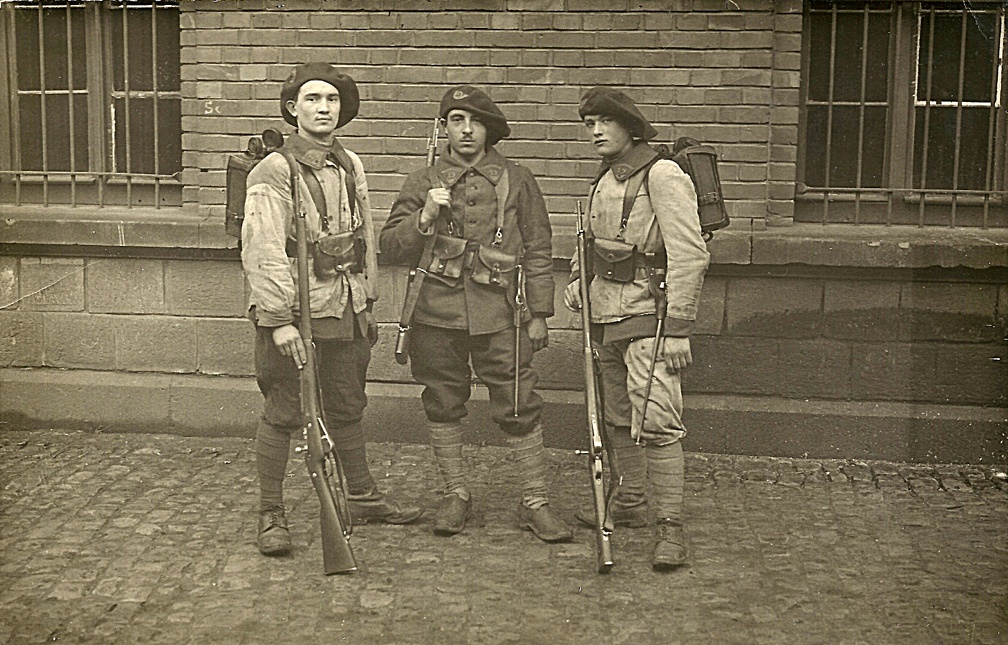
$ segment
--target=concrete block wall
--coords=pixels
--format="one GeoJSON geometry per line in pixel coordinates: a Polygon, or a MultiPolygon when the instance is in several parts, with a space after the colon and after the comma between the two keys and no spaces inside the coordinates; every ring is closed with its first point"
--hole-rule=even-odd
{"type": "MultiPolygon", "coordinates": [[[[787,277],[735,274],[715,268],[704,286],[693,343],[694,365],[684,377],[684,391],[689,394],[748,395],[803,399],[932,403],[1008,407],[1008,346],[1004,341],[1008,316],[1008,288],[1005,284],[951,281],[914,282],[880,271],[877,276],[853,281],[840,275],[801,275],[801,267],[791,268],[787,277]]],[[[0,272],[5,308],[0,310],[0,367],[45,367],[110,371],[245,376],[253,375],[254,330],[244,317],[245,287],[239,262],[159,259],[1,257],[0,272]]],[[[562,305],[562,291],[557,289],[550,345],[534,359],[545,389],[574,390],[583,388],[579,320],[562,305]]],[[[381,339],[374,351],[369,377],[376,382],[412,383],[409,370],[391,360],[396,326],[405,288],[405,268],[384,266],[376,314],[381,324],[381,339]]],[[[565,283],[565,273],[558,267],[557,284],[565,283]]]]}
{"type": "Polygon", "coordinates": [[[270,126],[291,129],[279,118],[278,88],[294,64],[313,61],[333,62],[355,78],[362,97],[360,116],[340,131],[344,145],[362,155],[377,219],[382,222],[406,174],[424,164],[426,140],[441,97],[450,84],[469,83],[486,88],[510,120],[513,135],[498,145],[501,151],[535,172],[552,214],[573,214],[574,200],[584,195],[598,161],[586,142],[576,112],[581,93],[597,84],[625,88],[667,142],[685,134],[715,145],[721,157],[721,174],[731,214],[740,225],[753,218],[760,221],[792,214],[800,61],[801,1],[722,0],[405,0],[370,2],[302,0],[283,2],[197,0],[181,4],[184,201],[219,214],[224,203],[224,170],[227,154],[243,149],[248,137],[270,126]]]}

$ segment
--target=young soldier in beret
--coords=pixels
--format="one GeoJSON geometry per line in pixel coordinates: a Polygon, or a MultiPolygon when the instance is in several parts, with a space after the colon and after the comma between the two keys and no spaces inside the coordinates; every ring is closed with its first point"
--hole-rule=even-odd
{"type": "Polygon", "coordinates": [[[569,541],[573,536],[568,526],[550,509],[547,491],[547,462],[539,419],[543,402],[534,389],[538,377],[531,366],[532,354],[548,344],[546,318],[552,315],[554,286],[551,269],[551,228],[545,204],[535,179],[527,169],[506,159],[492,146],[511,132],[504,115],[485,92],[467,85],[450,88],[441,101],[439,114],[448,139],[447,151],[432,168],[418,170],[407,178],[379,237],[383,256],[393,263],[408,264],[426,272],[415,307],[408,351],[414,378],[425,387],[422,396],[433,448],[446,491],[437,509],[433,531],[441,536],[461,532],[470,513],[472,497],[465,483],[461,423],[471,391],[470,365],[488,389],[492,418],[503,429],[522,477],[522,502],[518,509],[519,526],[548,542],[569,541]],[[524,269],[526,310],[520,330],[520,361],[517,414],[514,407],[515,346],[514,307],[518,261],[524,269]]]}
{"type": "MultiPolygon", "coordinates": [[[[595,249],[636,245],[630,266],[610,268],[594,253],[595,277],[590,286],[593,333],[601,363],[611,481],[616,487],[608,511],[616,526],[641,527],[649,522],[645,482],[649,479],[657,538],[652,563],[655,570],[668,570],[684,565],[687,557],[682,518],[684,475],[681,441],[686,431],[681,419],[683,406],[679,375],[692,361],[689,339],[709,258],[701,233],[695,193],[691,179],[671,160],[661,159],[647,141],[658,134],[629,97],[615,89],[596,87],[585,93],[578,108],[592,145],[603,160],[591,186],[585,229],[595,249]],[[657,330],[655,283],[648,276],[664,273],[667,308],[654,375],[648,375],[657,330]],[[629,188],[636,196],[629,214],[623,209],[629,188]],[[642,427],[645,389],[650,378],[652,383],[642,427]],[[649,175],[640,175],[652,163],[649,175]]],[[[566,307],[576,310],[581,307],[578,264],[575,256],[571,281],[564,294],[566,307]]],[[[586,521],[594,526],[594,514],[586,521]]]]}
{"type": "MultiPolygon", "coordinates": [[[[422,509],[401,508],[389,501],[378,489],[368,467],[364,436],[360,423],[366,403],[365,378],[372,348],[377,339],[377,326],[371,311],[376,295],[377,261],[366,177],[358,155],[341,147],[333,133],[358,115],[359,95],[354,79],[325,63],[297,65],[283,84],[280,94],[280,113],[286,122],[297,127],[283,145],[300,164],[299,192],[311,251],[309,259],[312,329],[316,348],[320,387],[332,437],[347,480],[349,506],[352,520],[405,524],[419,519],[422,509]]],[[[258,164],[249,175],[242,238],[242,263],[250,288],[250,314],[257,327],[255,362],[257,382],[265,398],[264,411],[256,432],[256,449],[260,488],[260,509],[257,544],[262,554],[285,554],[291,547],[282,493],[291,436],[303,428],[298,374],[308,357],[298,328],[299,308],[295,229],[289,165],[283,156],[275,151],[258,164]]]]}

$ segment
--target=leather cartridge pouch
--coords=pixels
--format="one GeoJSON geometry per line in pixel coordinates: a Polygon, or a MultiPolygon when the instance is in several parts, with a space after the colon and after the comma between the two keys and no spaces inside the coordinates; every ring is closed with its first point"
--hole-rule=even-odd
{"type": "Polygon", "coordinates": [[[366,244],[363,233],[364,228],[360,227],[356,230],[322,237],[312,246],[314,272],[318,278],[330,278],[341,272],[359,273],[363,271],[366,244]]]}
{"type": "Polygon", "coordinates": [[[504,252],[497,247],[490,245],[480,245],[473,263],[471,274],[472,280],[477,283],[496,287],[509,291],[514,283],[518,261],[516,256],[504,252]]]}
{"type": "Polygon", "coordinates": [[[594,238],[592,258],[594,274],[606,279],[622,283],[630,283],[634,281],[636,265],[637,246],[620,240],[603,238],[594,238]]]}
{"type": "Polygon", "coordinates": [[[440,234],[436,234],[432,249],[431,260],[427,269],[428,275],[449,285],[453,286],[458,283],[463,271],[467,239],[440,234]]]}

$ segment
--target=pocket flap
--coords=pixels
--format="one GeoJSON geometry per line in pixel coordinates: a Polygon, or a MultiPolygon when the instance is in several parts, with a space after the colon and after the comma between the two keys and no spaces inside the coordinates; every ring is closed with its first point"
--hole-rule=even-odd
{"type": "Polygon", "coordinates": [[[595,238],[594,243],[595,254],[601,259],[609,263],[615,263],[632,258],[636,250],[636,245],[629,244],[621,241],[602,238],[595,238]]]}
{"type": "Polygon", "coordinates": [[[467,241],[466,239],[437,234],[435,239],[432,251],[434,257],[444,259],[451,259],[460,257],[465,252],[467,241]]]}
{"type": "Polygon", "coordinates": [[[318,239],[317,243],[318,249],[327,255],[335,257],[342,257],[351,253],[354,249],[355,239],[353,232],[347,232],[338,234],[325,236],[318,239]]]}

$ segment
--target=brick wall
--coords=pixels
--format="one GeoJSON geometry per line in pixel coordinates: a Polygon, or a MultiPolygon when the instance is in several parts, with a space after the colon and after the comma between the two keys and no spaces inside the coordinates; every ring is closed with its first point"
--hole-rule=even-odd
{"type": "Polygon", "coordinates": [[[468,82],[486,88],[508,117],[514,132],[498,148],[536,173],[552,214],[571,213],[598,161],[578,125],[577,104],[583,91],[597,84],[623,87],[658,128],[662,141],[686,135],[714,144],[721,155],[721,174],[732,217],[740,222],[792,215],[800,58],[801,2],[753,0],[439,0],[238,2],[198,0],[181,4],[183,105],[185,201],[219,213],[224,200],[224,172],[227,153],[243,149],[248,136],[271,126],[285,126],[278,114],[278,87],[294,64],[313,61],[333,62],[354,77],[360,86],[361,114],[340,132],[345,146],[362,154],[378,221],[383,221],[405,175],[423,164],[430,121],[447,86],[468,82]]]}

